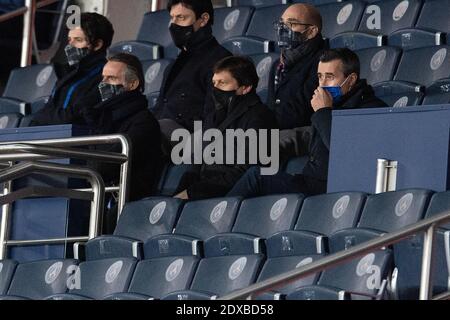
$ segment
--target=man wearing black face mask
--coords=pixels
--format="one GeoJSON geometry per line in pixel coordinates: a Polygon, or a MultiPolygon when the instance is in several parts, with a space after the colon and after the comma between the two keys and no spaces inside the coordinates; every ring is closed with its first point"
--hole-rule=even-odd
{"type": "Polygon", "coordinates": [[[214,13],[211,0],[170,0],[167,7],[170,12],[171,18],[170,32],[174,43],[181,51],[175,62],[169,68],[160,90],[160,95],[154,110],[155,115],[160,121],[162,133],[170,140],[171,131],[180,126],[186,128],[192,132],[194,120],[204,120],[206,115],[214,109],[211,94],[211,86],[212,68],[214,64],[223,58],[232,54],[220,45],[212,35],[212,26],[214,18],[214,13]]]}
{"type": "MultiPolygon", "coordinates": [[[[202,129],[216,128],[222,132],[224,136],[227,129],[241,129],[245,131],[249,129],[273,129],[277,128],[275,116],[261,101],[256,92],[259,79],[254,64],[246,57],[228,57],[218,62],[214,67],[213,84],[213,96],[215,111],[210,114],[202,129]]],[[[176,197],[191,200],[223,196],[229,191],[251,165],[238,163],[233,164],[222,164],[202,165],[199,175],[193,174],[188,174],[183,177],[179,187],[179,192],[176,197]]],[[[248,145],[245,153],[248,155],[248,145]]],[[[238,154],[235,149],[234,155],[238,154]]]]}
{"type": "Polygon", "coordinates": [[[326,48],[326,44],[321,35],[322,21],[319,11],[312,5],[299,3],[292,5],[285,10],[279,22],[274,24],[278,37],[278,44],[281,49],[280,62],[274,66],[272,72],[274,81],[269,84],[268,106],[275,112],[281,129],[289,129],[280,131],[280,146],[282,158],[305,154],[307,150],[309,134],[309,128],[297,128],[310,126],[313,112],[310,101],[315,89],[318,85],[316,74],[320,56],[326,48]]]}
{"type": "Polygon", "coordinates": [[[91,107],[101,101],[98,89],[98,85],[102,78],[102,70],[106,62],[106,50],[111,44],[114,33],[113,27],[106,17],[95,13],[81,13],[81,25],[70,30],[68,34],[68,44],[64,50],[66,55],[68,67],[68,72],[57,82],[50,99],[44,108],[35,114],[31,123],[32,126],[66,124],[84,124],[83,118],[81,114],[82,109],[91,107]]]}
{"type": "MultiPolygon", "coordinates": [[[[161,158],[161,144],[159,123],[147,109],[148,101],[142,92],[145,81],[140,61],[133,55],[122,53],[108,58],[108,62],[103,69],[103,81],[97,86],[102,102],[90,109],[86,109],[81,113],[86,123],[93,128],[93,134],[126,134],[129,138],[132,146],[131,161],[130,200],[134,201],[151,195],[160,170],[161,158]]],[[[101,174],[106,184],[117,184],[119,177],[119,166],[102,164],[96,168],[101,174]]],[[[120,152],[120,147],[115,145],[98,148],[103,151],[120,152]]]]}

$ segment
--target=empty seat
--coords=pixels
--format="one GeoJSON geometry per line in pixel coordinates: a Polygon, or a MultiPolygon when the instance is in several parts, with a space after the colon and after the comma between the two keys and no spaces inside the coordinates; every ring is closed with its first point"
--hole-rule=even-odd
{"type": "Polygon", "coordinates": [[[388,35],[396,31],[401,29],[414,27],[418,17],[422,4],[422,0],[410,0],[406,1],[398,0],[382,0],[380,1],[373,2],[369,5],[367,5],[359,27],[359,31],[370,32],[375,32],[375,33],[388,35]],[[379,11],[380,16],[380,20],[375,19],[379,11]]]}
{"type": "MultiPolygon", "coordinates": [[[[349,262],[345,262],[323,271],[316,285],[303,287],[293,293],[288,295],[286,299],[299,300],[332,300],[381,298],[384,294],[388,278],[392,270],[393,265],[392,252],[390,249],[386,249],[367,254],[364,256],[353,259],[349,262]]],[[[330,247],[334,249],[331,253],[335,253],[344,249],[341,236],[335,238],[334,235],[330,237],[330,247]]],[[[351,236],[352,231],[346,231],[346,236],[351,236]]],[[[360,244],[360,242],[356,242],[352,245],[360,244]]]]}
{"type": "Polygon", "coordinates": [[[233,251],[226,252],[225,255],[216,249],[216,242],[210,243],[209,240],[205,242],[205,252],[214,253],[205,257],[200,262],[192,282],[190,290],[186,291],[179,291],[171,294],[172,297],[184,297],[185,299],[199,298],[197,295],[198,294],[205,298],[210,298],[216,296],[221,296],[231,292],[248,286],[254,283],[263,264],[264,256],[260,254],[254,254],[240,255],[233,251]],[[213,248],[208,248],[211,244],[213,248]]]}
{"type": "Polygon", "coordinates": [[[234,54],[239,54],[250,55],[266,53],[270,52],[276,49],[275,44],[276,40],[276,33],[272,26],[274,22],[279,20],[282,14],[287,7],[287,5],[277,5],[275,6],[263,7],[255,10],[249,25],[245,36],[241,37],[233,37],[223,42],[223,46],[229,50],[234,54]]]}
{"type": "Polygon", "coordinates": [[[158,59],[162,57],[162,47],[158,44],[142,41],[123,41],[113,44],[109,49],[109,55],[113,55],[121,52],[131,54],[135,56],[140,60],[158,59]]]}
{"type": "Polygon", "coordinates": [[[237,36],[241,36],[245,35],[253,13],[254,8],[250,7],[233,7],[229,8],[216,8],[214,11],[214,17],[213,34],[218,41],[222,42],[226,39],[237,36]]]}
{"type": "Polygon", "coordinates": [[[398,107],[413,106],[420,105],[424,95],[424,89],[422,86],[412,83],[401,81],[386,81],[388,82],[383,82],[373,85],[373,88],[376,96],[385,102],[388,106],[393,107],[398,107]]]}
{"type": "Polygon", "coordinates": [[[438,80],[426,89],[426,95],[422,103],[423,105],[446,104],[450,104],[450,78],[438,80]]]}
{"type": "Polygon", "coordinates": [[[235,6],[239,5],[240,6],[246,6],[261,7],[277,5],[281,4],[285,4],[289,2],[288,0],[233,0],[233,5],[235,6]]]}
{"type": "Polygon", "coordinates": [[[273,195],[249,199],[244,200],[241,205],[235,224],[232,230],[233,233],[242,233],[261,237],[266,239],[277,232],[288,230],[292,230],[297,219],[299,211],[303,201],[304,196],[300,194],[287,194],[285,195],[273,195]]]}
{"type": "Polygon", "coordinates": [[[155,12],[149,12],[145,14],[140,28],[137,37],[137,41],[144,41],[149,43],[158,44],[164,48],[163,53],[163,58],[176,58],[178,54],[179,50],[174,44],[171,37],[169,29],[170,20],[170,16],[168,10],[160,10],[155,12]]]}
{"type": "Polygon", "coordinates": [[[98,300],[110,295],[127,291],[136,265],[136,260],[132,258],[123,258],[119,259],[108,259],[93,261],[89,261],[80,263],[79,268],[75,277],[79,283],[71,288],[67,294],[58,294],[50,296],[46,299],[53,300],[83,300],[94,299],[98,300]]]}
{"type": "MultiPolygon", "coordinates": [[[[303,244],[304,238],[300,236],[293,236],[288,239],[277,235],[267,239],[266,243],[267,249],[267,259],[258,278],[257,282],[263,281],[270,278],[306,265],[323,257],[323,254],[317,254],[315,248],[307,247],[303,244]]],[[[262,299],[274,299],[279,300],[285,295],[291,293],[301,286],[312,285],[316,283],[320,274],[320,272],[312,275],[305,277],[266,293],[257,298],[262,299]]]]}
{"type": "MultiPolygon", "coordinates": [[[[424,234],[420,233],[408,239],[394,245],[394,258],[397,271],[396,281],[393,287],[397,288],[397,297],[402,300],[407,299],[419,299],[419,293],[421,272],[423,249],[423,238],[424,234]]],[[[450,248],[450,222],[437,227],[434,245],[434,259],[433,280],[432,284],[433,288],[433,294],[438,294],[449,290],[450,266],[448,259],[449,255],[448,248],[450,248]]],[[[435,193],[430,202],[425,218],[430,218],[436,215],[450,211],[450,192],[435,193]]]]}
{"type": "Polygon", "coordinates": [[[4,259],[6,260],[0,260],[0,295],[4,295],[6,294],[15,271],[18,263],[16,261],[12,260],[8,260],[4,259]]]}
{"type": "Polygon", "coordinates": [[[347,32],[341,33],[335,36],[330,39],[330,48],[340,48],[345,47],[355,51],[363,49],[382,46],[386,44],[386,37],[382,35],[378,35],[369,33],[359,32],[347,32]]]}
{"type": "Polygon", "coordinates": [[[423,5],[420,15],[416,24],[416,28],[426,29],[430,29],[447,33],[450,33],[450,25],[448,19],[450,12],[450,8],[448,0],[426,0],[423,5]]]}
{"type": "Polygon", "coordinates": [[[175,225],[182,207],[183,201],[179,199],[170,198],[154,197],[126,204],[121,214],[116,228],[112,236],[101,236],[91,240],[86,243],[86,260],[92,260],[116,257],[133,257],[141,259],[142,255],[142,242],[155,235],[171,232],[175,225]]]}
{"type": "Polygon", "coordinates": [[[66,260],[48,260],[32,262],[22,263],[18,265],[14,274],[10,287],[6,296],[1,297],[1,299],[9,299],[13,300],[22,299],[29,299],[40,300],[45,298],[50,295],[66,293],[71,288],[77,284],[75,280],[78,262],[76,260],[68,259],[66,260]]]}
{"type": "Polygon", "coordinates": [[[18,99],[18,100],[31,103],[41,98],[50,96],[54,86],[56,84],[57,78],[56,74],[52,65],[44,64],[39,64],[21,68],[17,68],[11,71],[6,87],[3,94],[3,97],[18,99]]]}
{"type": "Polygon", "coordinates": [[[192,256],[182,256],[180,257],[170,257],[145,260],[138,263],[132,279],[127,293],[122,293],[114,294],[105,298],[107,300],[145,300],[159,298],[176,291],[188,290],[191,284],[199,259],[192,256]]]}
{"type": "Polygon", "coordinates": [[[407,50],[444,44],[445,39],[444,34],[434,31],[418,29],[401,29],[389,35],[388,40],[388,44],[391,46],[401,47],[403,50],[407,50]]]}
{"type": "Polygon", "coordinates": [[[229,198],[218,198],[188,202],[183,209],[173,234],[164,234],[153,237],[145,243],[144,252],[146,259],[150,258],[166,256],[193,255],[201,255],[199,242],[217,234],[230,232],[235,221],[238,210],[241,202],[241,198],[229,198]]]}
{"type": "Polygon", "coordinates": [[[22,118],[22,114],[18,113],[1,114],[0,112],[0,129],[15,128],[19,127],[22,118]]]}
{"type": "Polygon", "coordinates": [[[360,70],[360,76],[362,79],[366,79],[369,84],[373,84],[385,81],[389,81],[393,79],[401,54],[401,49],[385,46],[387,47],[379,47],[360,50],[355,52],[359,57],[361,69],[360,70]]]}
{"type": "Polygon", "coordinates": [[[432,47],[422,48],[407,51],[403,53],[394,80],[408,81],[427,86],[431,85],[435,81],[449,76],[450,72],[450,46],[436,46],[432,47]]]}
{"type": "Polygon", "coordinates": [[[331,38],[340,33],[350,31],[357,31],[365,8],[365,3],[362,1],[353,1],[338,2],[322,5],[317,7],[321,14],[323,22],[323,26],[322,35],[327,38],[331,38]]]}
{"type": "Polygon", "coordinates": [[[257,73],[259,77],[259,82],[258,86],[256,90],[257,93],[260,97],[263,102],[267,101],[269,86],[272,81],[274,81],[274,72],[273,68],[279,59],[279,54],[270,53],[268,54],[253,55],[249,57],[251,58],[256,67],[257,73]]]}
{"type": "Polygon", "coordinates": [[[173,61],[169,59],[160,59],[158,60],[142,61],[143,70],[145,78],[145,88],[144,93],[149,101],[149,107],[154,107],[156,100],[152,97],[158,97],[159,93],[163,80],[166,69],[173,61]]]}

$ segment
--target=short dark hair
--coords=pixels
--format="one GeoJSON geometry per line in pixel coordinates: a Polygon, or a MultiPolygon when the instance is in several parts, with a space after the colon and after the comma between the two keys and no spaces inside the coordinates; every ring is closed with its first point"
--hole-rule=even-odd
{"type": "Polygon", "coordinates": [[[110,47],[114,34],[114,30],[112,25],[110,21],[104,16],[97,13],[88,12],[81,14],[81,28],[86,36],[90,44],[95,46],[98,40],[103,40],[103,46],[100,50],[105,50],[110,47]]]}
{"type": "Polygon", "coordinates": [[[216,63],[213,69],[213,73],[218,73],[224,71],[228,71],[237,81],[239,86],[253,86],[252,90],[256,90],[259,82],[259,78],[254,64],[250,58],[242,56],[231,56],[223,59],[216,63]]]}
{"type": "Polygon", "coordinates": [[[338,48],[336,49],[331,49],[326,51],[322,54],[320,58],[320,62],[329,62],[335,60],[340,60],[343,65],[343,72],[346,77],[352,73],[356,73],[359,79],[360,73],[360,62],[358,56],[351,50],[347,48],[338,48]]]}
{"type": "Polygon", "coordinates": [[[108,61],[120,62],[126,64],[127,68],[125,76],[127,82],[138,80],[139,83],[138,90],[143,91],[145,87],[145,81],[142,64],[139,59],[135,56],[127,53],[119,53],[112,56],[108,57],[108,61]]]}
{"type": "Polygon", "coordinates": [[[170,13],[171,7],[177,5],[177,4],[181,4],[187,8],[192,10],[195,13],[196,19],[199,19],[203,13],[208,13],[210,17],[207,26],[210,26],[214,24],[214,11],[213,7],[212,2],[211,0],[169,0],[167,5],[167,9],[170,13]]]}

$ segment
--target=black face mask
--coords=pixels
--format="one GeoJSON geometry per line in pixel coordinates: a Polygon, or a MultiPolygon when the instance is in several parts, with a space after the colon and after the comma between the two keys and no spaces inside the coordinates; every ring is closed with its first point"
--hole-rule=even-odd
{"type": "Polygon", "coordinates": [[[89,55],[90,51],[88,47],[82,48],[77,48],[70,45],[68,45],[64,48],[68,63],[71,66],[78,64],[82,59],[88,55],[89,55]]]}
{"type": "Polygon", "coordinates": [[[170,24],[169,30],[173,41],[176,46],[181,49],[186,46],[188,42],[191,38],[194,33],[194,30],[193,25],[187,26],[180,26],[176,24],[172,23],[170,24]]]}
{"type": "Polygon", "coordinates": [[[280,48],[285,50],[294,49],[307,41],[307,38],[305,34],[308,28],[301,32],[295,32],[285,24],[281,22],[277,22],[273,25],[277,33],[277,39],[278,39],[277,43],[280,48]]]}
{"type": "Polygon", "coordinates": [[[228,109],[231,104],[234,100],[236,100],[237,95],[236,94],[236,90],[228,91],[221,90],[217,88],[213,87],[213,97],[215,105],[216,110],[227,109],[228,109]]]}
{"type": "Polygon", "coordinates": [[[98,86],[101,97],[101,98],[103,102],[108,100],[125,92],[125,89],[123,85],[114,85],[103,82],[101,82],[98,86]]]}

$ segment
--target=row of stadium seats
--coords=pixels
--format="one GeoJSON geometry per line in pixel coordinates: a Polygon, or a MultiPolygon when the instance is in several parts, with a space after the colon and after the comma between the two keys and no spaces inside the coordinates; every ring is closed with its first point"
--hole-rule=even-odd
{"type": "MultiPolygon", "coordinates": [[[[9,260],[0,262],[0,293],[3,299],[42,299],[53,295],[52,299],[148,299],[152,298],[179,299],[208,299],[219,296],[315,261],[325,255],[335,253],[443,212],[450,209],[450,192],[436,193],[421,189],[411,189],[374,195],[352,192],[321,195],[305,198],[297,194],[275,195],[251,199],[221,198],[183,203],[180,199],[166,198],[150,198],[127,204],[122,213],[114,235],[95,238],[84,246],[76,245],[77,258],[82,258],[81,248],[85,248],[84,262],[72,260],[30,262],[19,264],[9,260]],[[258,213],[258,224],[254,222],[258,213]]],[[[385,297],[387,280],[392,281],[391,286],[399,299],[417,299],[420,279],[422,239],[418,236],[308,277],[263,295],[259,299],[275,299],[285,297],[289,299],[353,299],[385,297]]],[[[437,230],[434,293],[448,291],[448,266],[447,261],[450,233],[450,223],[437,230]]]]}
{"type": "MultiPolygon", "coordinates": [[[[370,3],[352,0],[327,4],[317,7],[323,16],[323,36],[329,40],[331,48],[346,47],[355,50],[385,45],[399,47],[405,50],[448,43],[450,28],[448,22],[449,8],[447,0],[411,0],[407,1],[395,0],[386,0],[370,3]],[[379,25],[374,22],[373,15],[374,10],[380,13],[379,25]],[[379,11],[370,7],[374,5],[378,6],[379,11]]],[[[277,5],[259,8],[244,7],[216,8],[215,13],[215,22],[213,26],[213,32],[218,41],[235,54],[243,54],[248,55],[265,53],[276,51],[276,33],[272,27],[272,22],[277,21],[288,5],[277,5]]],[[[111,52],[124,51],[131,52],[143,60],[161,58],[175,58],[179,51],[173,44],[167,27],[171,20],[167,11],[163,10],[155,12],[148,12],[145,16],[136,40],[119,42],[112,46],[111,52]]]]}

